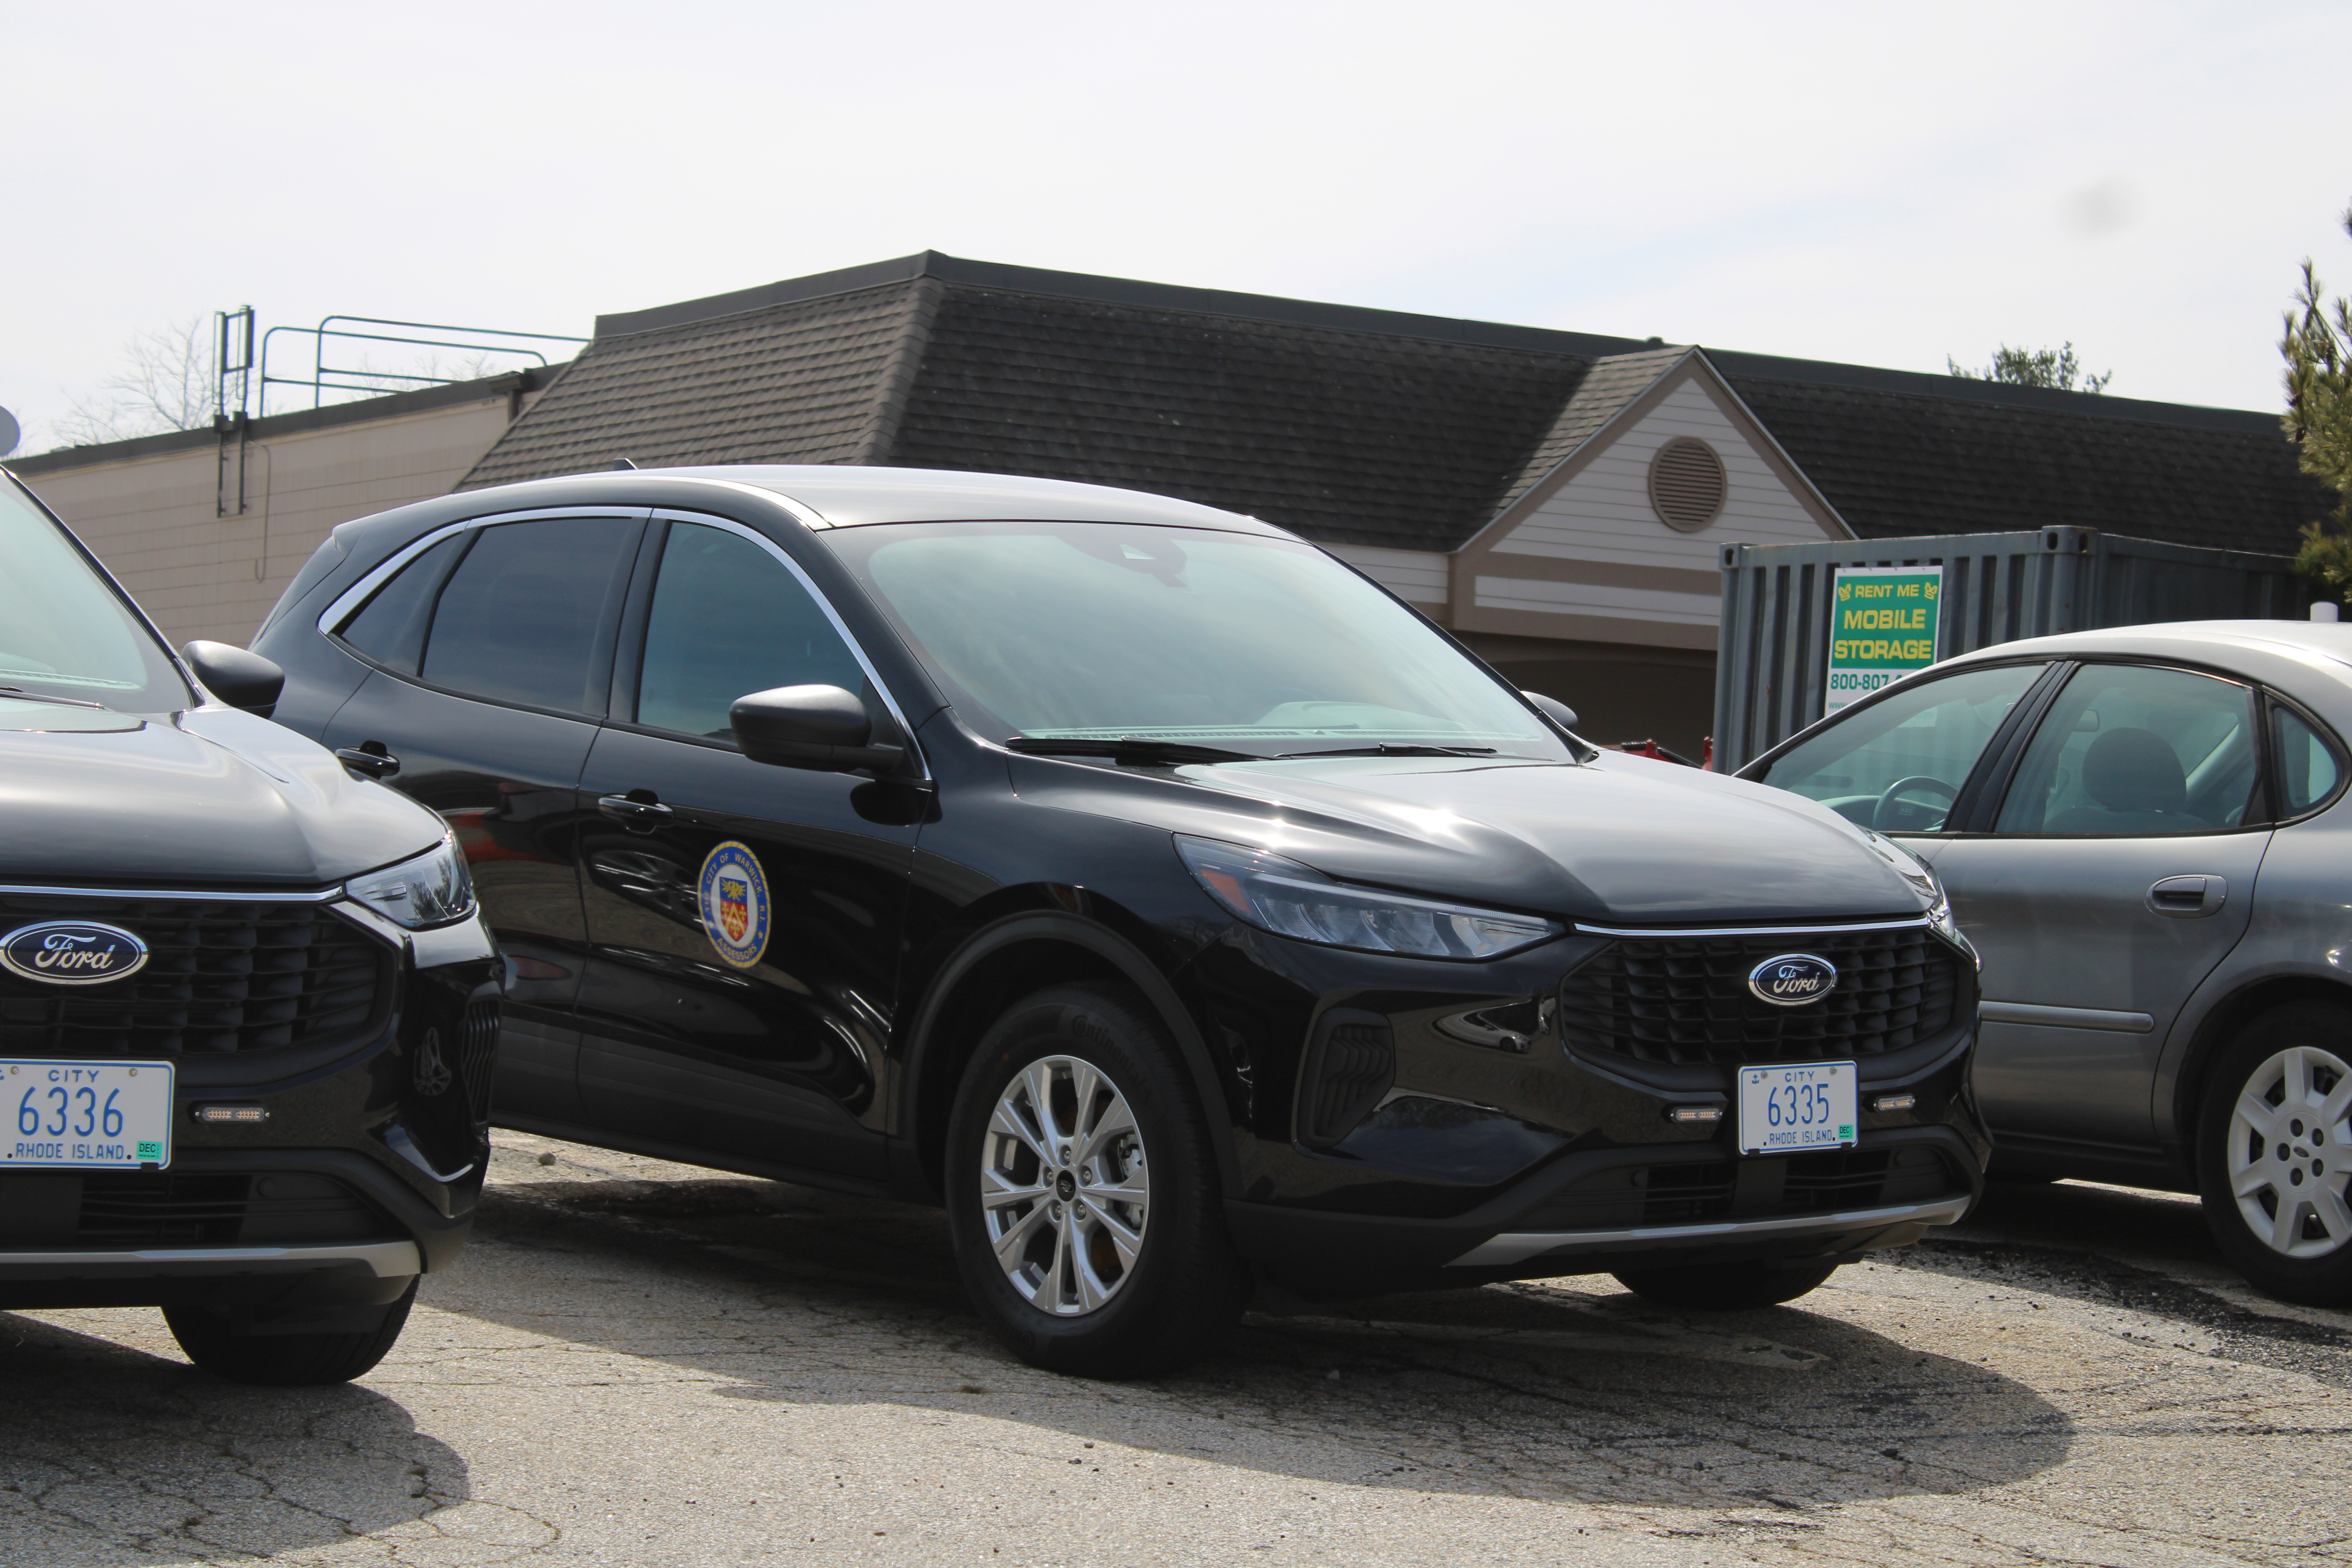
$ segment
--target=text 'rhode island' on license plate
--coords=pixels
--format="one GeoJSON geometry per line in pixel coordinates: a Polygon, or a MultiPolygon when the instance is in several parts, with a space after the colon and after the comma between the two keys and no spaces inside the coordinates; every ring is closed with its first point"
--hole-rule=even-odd
{"type": "Polygon", "coordinates": [[[0,1059],[0,1168],[161,1168],[170,1164],[174,1071],[169,1062],[0,1059]]]}
{"type": "Polygon", "coordinates": [[[1836,1062],[1742,1068],[1739,1073],[1738,1143],[1741,1153],[1769,1153],[1838,1148],[1855,1144],[1858,1100],[1854,1063],[1836,1062]]]}

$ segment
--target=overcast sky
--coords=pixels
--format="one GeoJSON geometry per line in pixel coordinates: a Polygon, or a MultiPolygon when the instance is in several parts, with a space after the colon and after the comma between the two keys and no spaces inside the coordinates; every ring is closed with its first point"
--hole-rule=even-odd
{"type": "Polygon", "coordinates": [[[1817,4],[1076,5],[524,4],[30,5],[9,5],[0,400],[29,426],[21,451],[53,445],[52,423],[118,369],[132,334],[250,301],[264,324],[311,324],[329,311],[585,335],[595,317],[926,249],[1033,266],[1921,370],[2070,339],[2116,395],[2263,409],[2278,405],[2278,319],[2305,254],[2337,288],[2351,286],[2352,126],[2340,79],[2352,50],[2352,4],[1817,4]]]}

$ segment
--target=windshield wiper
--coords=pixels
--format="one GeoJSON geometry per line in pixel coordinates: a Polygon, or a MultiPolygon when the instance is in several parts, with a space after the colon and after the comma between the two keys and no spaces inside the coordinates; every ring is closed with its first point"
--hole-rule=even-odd
{"type": "Polygon", "coordinates": [[[1007,749],[1024,753],[1110,758],[1118,763],[1145,765],[1266,760],[1258,755],[1146,737],[1126,736],[1114,741],[1096,738],[1059,738],[1022,735],[1006,741],[1007,749]]]}
{"type": "Polygon", "coordinates": [[[1498,754],[1494,747],[1454,747],[1411,743],[1381,742],[1369,746],[1280,754],[1284,760],[1312,758],[1360,756],[1442,757],[1493,756],[1498,754]]]}

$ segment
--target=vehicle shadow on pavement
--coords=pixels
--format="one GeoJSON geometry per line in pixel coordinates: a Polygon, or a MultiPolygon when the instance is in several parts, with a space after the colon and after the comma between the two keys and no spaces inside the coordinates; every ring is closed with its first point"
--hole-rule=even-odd
{"type": "Polygon", "coordinates": [[[1253,1312],[1223,1352],[1180,1374],[1143,1384],[1097,1384],[1026,1368],[998,1348],[966,1303],[937,1211],[746,1179],[537,1182],[491,1187],[467,1261],[430,1297],[436,1307],[605,1352],[648,1358],[710,1380],[714,1397],[800,1405],[888,1405],[1019,1422],[1078,1441],[1040,1444],[1090,1465],[1080,1445],[1114,1444],[1310,1479],[1402,1489],[1777,1512],[1870,1498],[1974,1490],[2031,1478],[2064,1461],[2074,1435],[2068,1416],[2029,1387],[1984,1367],[1797,1308],[1704,1317],[1655,1309],[1599,1279],[1395,1296],[1281,1317],[1253,1312]]]}
{"type": "Polygon", "coordinates": [[[1894,1266],[2143,1314],[2198,1337],[2201,1347],[2230,1360],[2283,1368],[2342,1387],[2352,1387],[2352,1312],[2281,1305],[2260,1310],[2263,1298],[2231,1270],[2213,1242],[2199,1203],[2184,1196],[2076,1183],[2033,1184],[1994,1183],[1969,1220],[1887,1258],[1894,1266]]]}
{"type": "Polygon", "coordinates": [[[438,1533],[425,1518],[468,1498],[468,1466],[454,1450],[421,1433],[403,1405],[361,1385],[286,1389],[243,1387],[96,1332],[120,1331],[126,1320],[157,1320],[152,1309],[47,1314],[79,1321],[95,1333],[20,1315],[0,1314],[0,1387],[6,1390],[7,1420],[0,1427],[0,1563],[44,1568],[262,1556],[326,1547],[361,1535],[438,1533]]]}

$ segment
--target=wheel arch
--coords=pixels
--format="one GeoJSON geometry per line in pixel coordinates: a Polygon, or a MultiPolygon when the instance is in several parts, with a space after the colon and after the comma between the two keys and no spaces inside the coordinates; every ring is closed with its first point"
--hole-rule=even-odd
{"type": "Polygon", "coordinates": [[[2299,1001],[2322,1001],[2352,1013],[2352,983],[2328,975],[2298,971],[2267,974],[2246,980],[2208,1006],[2197,1021],[2172,1072],[2168,1089],[2169,1124],[2169,1146],[2177,1151],[2179,1163],[2192,1183],[2197,1179],[2197,1127],[2213,1065],[2229,1044],[2248,1023],[2273,1007],[2299,1001]]]}
{"type": "Polygon", "coordinates": [[[896,1124],[902,1131],[897,1182],[908,1195],[936,1201],[942,1194],[947,1120],[962,1070],[987,1028],[1017,998],[1053,984],[1107,980],[1125,984],[1139,994],[1171,1034],[1190,1071],[1206,1113],[1224,1190],[1237,1191],[1239,1165],[1229,1101],[1199,1025],[1167,975],[1133,942],[1108,927],[1074,912],[1032,910],[1003,916],[971,932],[939,969],[918,1006],[910,1033],[896,1124]]]}

